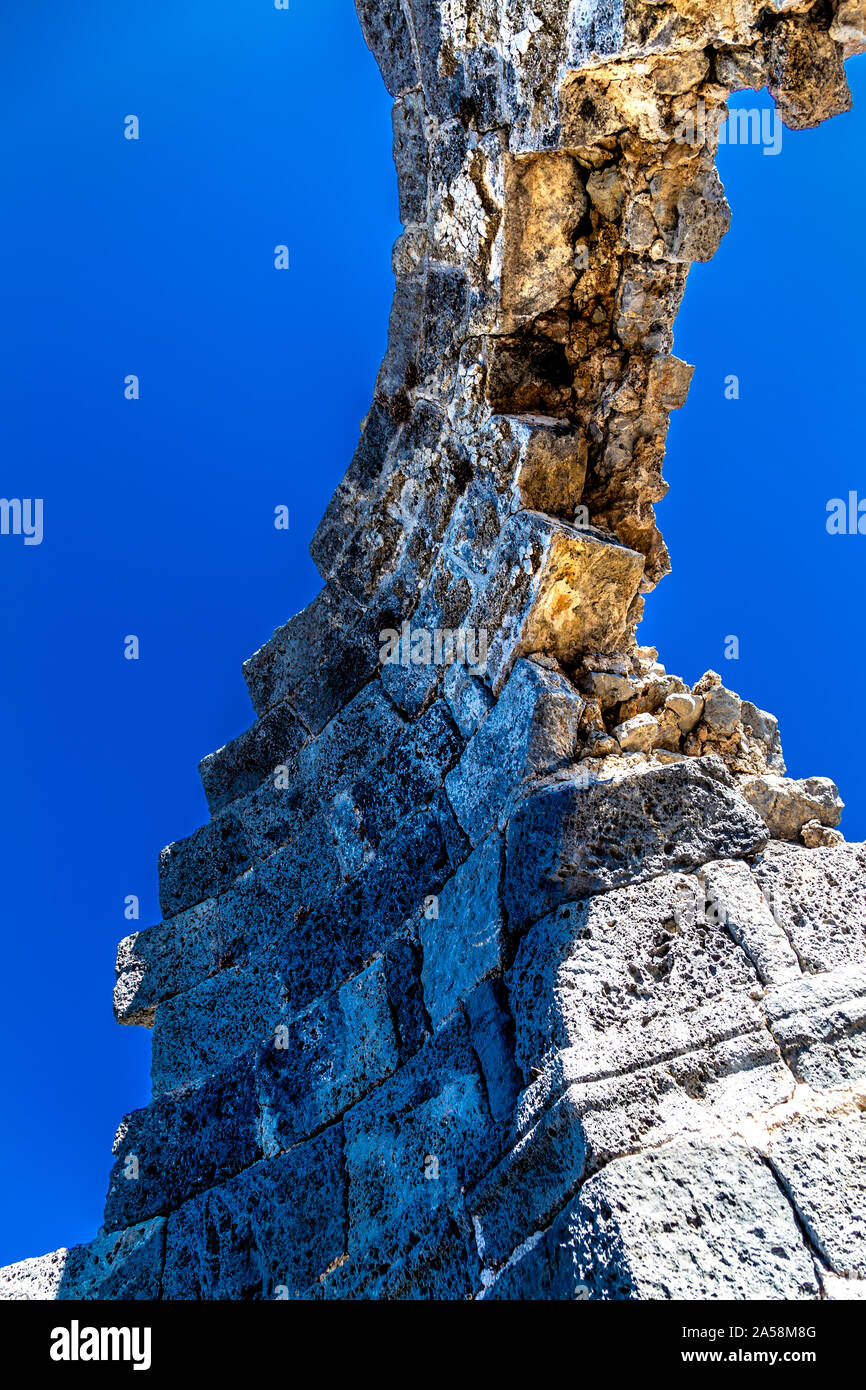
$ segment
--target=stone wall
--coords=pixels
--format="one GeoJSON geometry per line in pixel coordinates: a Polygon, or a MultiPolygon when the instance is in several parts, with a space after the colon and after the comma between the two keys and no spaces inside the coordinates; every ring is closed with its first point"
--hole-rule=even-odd
{"type": "Polygon", "coordinates": [[[669,567],[655,519],[669,411],[683,405],[692,369],[671,355],[672,327],[691,262],[712,256],[730,220],[713,157],[730,92],[768,84],[786,124],[801,129],[849,106],[842,57],[865,47],[863,4],[571,0],[356,0],[361,22],[391,95],[403,233],[394,250],[396,290],[387,352],[356,454],[311,543],[325,587],[245,664],[255,724],[200,765],[211,821],[160,856],[161,923],[120,943],[115,1005],[118,1021],[153,1029],[152,1102],[119,1126],[102,1230],[93,1242],[0,1272],[0,1296],[11,1298],[189,1299],[370,1298],[814,1299],[863,1296],[866,1278],[863,1136],[866,1107],[866,849],[841,839],[839,794],[827,778],[787,779],[777,721],[707,674],[690,689],[634,639],[645,596],[669,567]]]}

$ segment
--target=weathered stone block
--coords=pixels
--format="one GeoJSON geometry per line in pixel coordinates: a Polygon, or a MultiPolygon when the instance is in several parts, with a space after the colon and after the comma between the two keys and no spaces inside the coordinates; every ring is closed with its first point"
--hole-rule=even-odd
{"type": "Polygon", "coordinates": [[[323,1282],[325,1299],[352,1300],[462,1300],[471,1298],[478,1286],[480,1266],[471,1225],[459,1201],[455,1201],[450,1209],[438,1210],[407,1253],[396,1243],[385,1242],[368,1248],[350,1257],[329,1273],[323,1282]]]}
{"type": "Polygon", "coordinates": [[[574,247],[575,236],[588,204],[579,164],[568,154],[557,151],[508,158],[505,170],[505,216],[501,305],[506,332],[555,309],[560,302],[569,299],[577,277],[574,247]]]}
{"type": "Polygon", "coordinates": [[[644,881],[671,870],[691,870],[713,859],[740,857],[760,849],[768,836],[762,821],[737,792],[722,779],[720,769],[692,761],[643,770],[614,781],[587,785],[577,778],[553,784],[529,796],[513,815],[508,828],[504,902],[511,928],[520,930],[557,906],[634,881],[644,881]]]}
{"type": "Polygon", "coordinates": [[[279,1152],[327,1125],[399,1066],[399,1046],[391,1016],[383,960],[378,960],[354,979],[275,1030],[274,1036],[262,1047],[257,1060],[257,1090],[261,1114],[263,1151],[267,1156],[279,1152]]]}
{"type": "Polygon", "coordinates": [[[308,607],[275,632],[272,638],[244,664],[244,674],[255,711],[261,717],[274,705],[286,698],[307,729],[317,734],[376,672],[379,657],[375,637],[363,609],[336,583],[331,582],[308,607]]]}
{"type": "Polygon", "coordinates": [[[465,1008],[471,1041],[485,1080],[489,1105],[497,1124],[508,1125],[513,1121],[522,1084],[522,1079],[515,1060],[515,1034],[513,1021],[508,1006],[507,995],[501,978],[497,976],[483,980],[465,999],[465,1008]]]}
{"type": "Polygon", "coordinates": [[[801,976],[782,985],[768,994],[763,1005],[770,1028],[796,1078],[817,1090],[859,1082],[866,1078],[866,963],[841,967],[823,974],[801,976]]]}
{"type": "Polygon", "coordinates": [[[644,568],[643,556],[588,529],[582,531],[533,512],[517,513],[503,529],[491,561],[486,582],[474,606],[472,625],[489,631],[488,679],[496,695],[502,688],[517,657],[538,652],[547,653],[569,666],[583,650],[619,649],[623,645],[630,608],[639,588],[644,568]]]}
{"type": "Polygon", "coordinates": [[[502,1298],[633,1300],[800,1300],[820,1297],[815,1271],[791,1210],[767,1166],[753,1153],[732,1143],[704,1141],[616,1160],[586,1184],[545,1235],[494,1284],[487,1297],[502,1298]]]}
{"type": "Polygon", "coordinates": [[[581,1119],[568,1095],[559,1100],[517,1144],[513,1150],[473,1189],[469,1197],[481,1258],[486,1268],[502,1264],[529,1235],[546,1226],[583,1179],[586,1163],[586,1144],[581,1119]]]}
{"type": "Polygon", "coordinates": [[[747,778],[741,785],[742,794],[764,819],[774,838],[795,842],[799,840],[804,826],[814,819],[829,827],[838,825],[843,807],[838,791],[830,779],[818,777],[799,780],[784,778],[775,773],[747,778]]]}
{"type": "Polygon", "coordinates": [[[297,906],[288,915],[279,880],[271,884],[264,910],[277,926],[273,958],[284,984],[290,1008],[301,1008],[342,980],[360,971],[373,955],[385,949],[396,935],[408,935],[407,920],[420,917],[426,897],[437,894],[465,857],[469,847],[442,796],[431,807],[406,818],[380,848],[378,855],[348,883],[322,901],[315,897],[311,907],[297,906]]]}
{"type": "Polygon", "coordinates": [[[446,671],[443,682],[443,693],[459,730],[464,738],[469,739],[474,735],[494,704],[493,697],[488,688],[461,663],[455,662],[446,671]]]}
{"type": "Polygon", "coordinates": [[[163,1297],[178,1300],[269,1300],[299,1297],[345,1251],[345,1187],[342,1156],[342,1128],[337,1125],[314,1139],[268,1161],[258,1163],[235,1178],[181,1205],[168,1219],[163,1297]]]}
{"type": "Polygon", "coordinates": [[[154,1095],[199,1081],[218,1072],[238,1056],[253,1049],[265,1040],[283,1016],[284,1007],[280,980],[266,972],[234,967],[227,968],[190,991],[163,1002],[157,1007],[153,1032],[151,1078],[154,1095]]]}
{"type": "Polygon", "coordinates": [[[535,924],[521,942],[508,981],[518,1040],[518,1061],[528,1078],[549,1053],[565,1048],[577,1048],[587,1068],[595,1065],[602,1074],[617,1056],[614,1042],[636,1032],[646,1040],[656,1036],[656,1057],[673,1056],[702,1040],[699,1033],[690,1039],[690,1032],[715,1000],[722,1006],[738,996],[757,993],[758,979],[755,968],[721,925],[705,918],[703,893],[693,876],[666,874],[644,885],[627,887],[563,907],[535,924]]]}
{"type": "Polygon", "coordinates": [[[500,836],[492,835],[475,850],[438,894],[438,915],[422,916],[419,928],[424,960],[422,975],[425,1004],[436,1029],[485,977],[500,968],[504,927],[499,897],[503,850],[500,836]]]}
{"type": "Polygon", "coordinates": [[[413,55],[411,39],[401,0],[356,0],[356,8],[366,41],[375,57],[388,91],[393,96],[418,84],[418,76],[413,55]]]}
{"type": "Polygon", "coordinates": [[[517,489],[521,506],[532,511],[542,512],[571,522],[582,496],[586,474],[588,450],[585,436],[558,421],[549,421],[536,417],[521,417],[514,425],[523,447],[517,480],[517,489]]]}
{"type": "Polygon", "coordinates": [[[429,803],[440,790],[446,774],[458,759],[463,749],[463,742],[444,701],[438,701],[393,741],[376,770],[355,782],[335,799],[330,814],[344,868],[349,872],[372,857],[381,841],[392,832],[405,816],[429,803]]]}
{"type": "Polygon", "coordinates": [[[394,103],[392,116],[394,161],[397,170],[400,216],[403,225],[422,222],[426,219],[428,164],[427,142],[424,129],[424,103],[419,92],[408,91],[394,103]]]}
{"type": "Polygon", "coordinates": [[[194,988],[215,971],[220,954],[220,915],[217,900],[208,900],[152,927],[135,933],[123,939],[118,946],[114,1000],[115,1017],[119,1023],[152,1026],[156,1005],[178,993],[194,988]]]}
{"type": "Polygon", "coordinates": [[[119,1232],[101,1233],[91,1242],[9,1266],[0,1272],[0,1301],[153,1301],[160,1298],[166,1222],[162,1217],[119,1232]]]}
{"type": "Polygon", "coordinates": [[[698,875],[705,888],[709,913],[723,925],[752,961],[764,984],[778,984],[801,976],[800,965],[787,937],[772,913],[747,865],[741,861],[728,860],[706,865],[698,875]]]}
{"type": "Polygon", "coordinates": [[[457,767],[446,776],[445,786],[456,817],[474,845],[479,843],[494,827],[503,827],[514,802],[520,798],[529,782],[569,765],[576,757],[579,725],[585,702],[565,676],[534,661],[520,660],[516,665],[495,706],[465,750],[457,767]]]}
{"type": "Polygon", "coordinates": [[[161,911],[165,917],[171,917],[217,894],[232,883],[249,865],[250,857],[242,822],[234,803],[208,824],[198,829],[190,836],[165,847],[159,855],[159,898],[161,911]]]}
{"type": "Polygon", "coordinates": [[[866,1169],[863,1164],[866,1153],[866,1113],[852,1102],[847,1113],[826,1116],[806,1115],[773,1132],[769,1150],[770,1159],[812,1241],[831,1270],[838,1275],[866,1276],[866,1169]]]}
{"type": "Polygon", "coordinates": [[[239,797],[253,790],[278,766],[289,762],[310,735],[288,705],[284,702],[273,707],[247,731],[201,761],[199,771],[210,811],[215,815],[239,797]]]}
{"type": "Polygon", "coordinates": [[[390,1079],[346,1114],[346,1158],[349,1186],[350,1254],[375,1244],[401,1254],[438,1211],[452,1206],[462,1188],[495,1160],[496,1131],[485,1095],[485,1088],[463,1019],[459,1015],[426,1043],[422,1050],[390,1079]]]}
{"type": "Polygon", "coordinates": [[[776,918],[788,937],[805,971],[820,972],[866,960],[866,845],[806,850],[774,846],[755,863],[754,874],[776,918]]]}
{"type": "Polygon", "coordinates": [[[105,1212],[105,1228],[115,1232],[156,1215],[165,1215],[188,1198],[222,1182],[257,1161],[262,1155],[252,1065],[242,1058],[213,1079],[157,1098],[145,1109],[132,1112],[122,1121],[114,1146],[115,1161],[110,1176],[105,1212]]]}

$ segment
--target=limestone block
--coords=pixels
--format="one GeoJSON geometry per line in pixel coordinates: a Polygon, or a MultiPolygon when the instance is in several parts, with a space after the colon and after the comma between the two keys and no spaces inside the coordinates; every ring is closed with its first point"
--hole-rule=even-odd
{"type": "Polygon", "coordinates": [[[394,1071],[399,1063],[399,1047],[389,1006],[384,964],[380,959],[339,989],[280,1026],[261,1049],[257,1061],[257,1091],[261,1114],[263,1150],[266,1156],[279,1152],[328,1124],[394,1071]]]}
{"type": "Polygon", "coordinates": [[[809,16],[782,18],[773,29],[769,49],[769,89],[781,118],[790,129],[796,130],[814,127],[825,119],[851,109],[851,95],[846,82],[841,48],[826,31],[812,23],[809,16]]]}
{"type": "Polygon", "coordinates": [[[814,1267],[800,1234],[794,1215],[767,1166],[751,1151],[728,1142],[698,1142],[616,1160],[586,1184],[545,1235],[494,1284],[487,1297],[514,1298],[633,1300],[808,1300],[820,1297],[814,1267]]]}
{"type": "Polygon", "coordinates": [[[576,278],[574,243],[576,232],[586,210],[587,198],[579,165],[568,153],[554,152],[511,157],[507,160],[505,176],[505,219],[502,278],[502,311],[508,328],[531,320],[554,309],[564,299],[570,297],[576,278]]]}
{"type": "Polygon", "coordinates": [[[487,686],[469,671],[463,663],[455,662],[449,666],[443,681],[443,693],[459,730],[464,738],[469,739],[475,734],[493,705],[493,697],[487,686]]]}
{"type": "Polygon", "coordinates": [[[531,781],[569,765],[577,753],[579,725],[585,703],[565,676],[532,660],[519,659],[492,712],[467,746],[456,768],[444,779],[447,793],[459,822],[474,845],[479,843],[494,827],[503,825],[511,806],[531,781]]]}
{"type": "Polygon", "coordinates": [[[469,1207],[473,1217],[480,1254],[485,1267],[497,1266],[506,1260],[528,1235],[547,1225],[582,1180],[586,1163],[586,1144],[583,1128],[570,1096],[566,1095],[553,1105],[511,1151],[469,1194],[469,1207]]]}
{"type": "Polygon", "coordinates": [[[769,770],[783,775],[786,770],[782,749],[778,721],[773,715],[756,707],[752,702],[743,701],[741,707],[741,717],[744,727],[751,730],[753,736],[764,749],[769,770]]]}
{"type": "Polygon", "coordinates": [[[719,770],[703,759],[647,768],[615,781],[583,785],[576,779],[551,785],[529,796],[514,814],[508,826],[504,903],[512,929],[520,930],[560,905],[634,881],[643,881],[673,870],[690,870],[717,858],[739,858],[760,849],[766,842],[766,827],[741,796],[721,779],[719,770]]]}
{"type": "Polygon", "coordinates": [[[440,789],[445,776],[462,753],[464,744],[444,700],[438,700],[396,738],[375,770],[354,782],[334,799],[329,815],[337,840],[337,850],[345,871],[351,873],[361,851],[364,858],[370,857],[382,840],[390,834],[404,817],[428,803],[440,789]]]}
{"type": "Polygon", "coordinates": [[[754,864],[755,877],[776,918],[788,937],[805,971],[817,973],[866,960],[866,846],[845,846],[804,851],[781,845],[778,852],[766,853],[754,864]]]}
{"type": "Polygon", "coordinates": [[[376,58],[386,87],[392,96],[417,85],[418,77],[413,55],[410,34],[401,0],[356,0],[356,7],[366,42],[376,58]]]}
{"type": "Polygon", "coordinates": [[[503,849],[500,835],[492,834],[469,857],[439,893],[437,911],[421,918],[419,928],[424,960],[422,976],[425,1004],[436,1029],[485,977],[500,967],[504,930],[499,895],[503,849]]]}
{"type": "Polygon", "coordinates": [[[852,1106],[849,1113],[833,1116],[806,1115],[773,1132],[769,1150],[770,1159],[814,1244],[833,1273],[866,1278],[866,1172],[863,1159],[866,1152],[866,1112],[852,1106]]]}
{"type": "Polygon", "coordinates": [[[612,737],[615,738],[623,752],[647,752],[654,748],[661,736],[662,732],[658,723],[650,713],[641,713],[616,726],[612,732],[612,737]]]}
{"type": "Polygon", "coordinates": [[[816,777],[799,780],[785,778],[773,773],[744,779],[740,785],[744,796],[763,818],[774,838],[797,842],[804,826],[815,818],[823,825],[833,827],[838,825],[844,805],[834,784],[828,778],[816,777]]]}
{"type": "Polygon", "coordinates": [[[763,1005],[771,1031],[778,1042],[789,1066],[798,1080],[817,1090],[860,1082],[866,1078],[866,964],[847,965],[818,975],[806,975],[782,985],[768,993],[763,1005]]]}
{"type": "Polygon", "coordinates": [[[318,1137],[268,1161],[258,1163],[231,1180],[183,1204],[168,1217],[163,1297],[176,1300],[271,1300],[303,1297],[306,1289],[345,1251],[345,1205],[341,1126],[334,1126],[318,1137]]]}
{"type": "Polygon", "coordinates": [[[450,1207],[438,1210],[419,1232],[413,1232],[413,1244],[407,1252],[396,1242],[385,1241],[348,1257],[329,1273],[323,1281],[323,1298],[330,1300],[410,1300],[415,1301],[468,1300],[478,1288],[480,1267],[473,1231],[458,1199],[450,1207]]]}
{"type": "Polygon", "coordinates": [[[643,575],[643,557],[588,530],[582,532],[534,512],[519,513],[505,526],[490,565],[489,576],[475,604],[475,626],[490,631],[488,666],[493,693],[499,693],[517,657],[541,651],[569,665],[586,649],[621,649],[631,607],[643,575]]]}

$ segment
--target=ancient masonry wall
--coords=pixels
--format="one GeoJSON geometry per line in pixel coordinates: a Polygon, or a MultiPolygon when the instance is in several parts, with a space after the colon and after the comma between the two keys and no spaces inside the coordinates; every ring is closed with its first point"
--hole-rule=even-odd
{"type": "Polygon", "coordinates": [[[392,95],[401,214],[389,343],[356,455],[311,544],[325,588],[245,664],[256,723],[200,766],[212,820],[160,856],[162,922],[120,943],[116,997],[117,1020],[153,1029],[153,1100],[119,1127],[102,1230],[91,1243],[0,1272],[2,1297],[144,1299],[404,1298],[791,1299],[862,1297],[866,1282],[863,1134],[866,1102],[866,847],[843,843],[837,790],[825,779],[787,780],[776,721],[707,675],[691,690],[634,641],[645,595],[669,567],[655,522],[668,413],[683,404],[692,370],[671,354],[672,326],[691,262],[712,256],[730,220],[713,157],[729,93],[767,84],[788,127],[808,127],[850,105],[842,58],[866,48],[862,0],[571,0],[356,0],[363,29],[392,95]]]}

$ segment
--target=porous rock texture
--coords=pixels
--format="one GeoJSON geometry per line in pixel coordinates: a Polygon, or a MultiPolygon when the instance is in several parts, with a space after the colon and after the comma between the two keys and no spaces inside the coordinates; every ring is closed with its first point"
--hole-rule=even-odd
{"type": "Polygon", "coordinates": [[[115,1004],[119,1022],[153,1028],[153,1101],[120,1124],[102,1231],[93,1242],[0,1272],[4,1298],[213,1299],[812,1299],[862,1296],[866,1274],[862,1157],[866,1103],[866,848],[842,841],[838,792],[826,779],[787,780],[776,720],[707,674],[691,689],[634,638],[645,596],[669,567],[655,520],[669,411],[683,405],[692,369],[672,355],[672,326],[691,262],[712,257],[730,220],[713,155],[731,91],[767,85],[787,126],[806,128],[849,107],[843,58],[866,47],[861,0],[356,0],[365,35],[391,93],[401,215],[389,344],[356,454],[311,543],[325,588],[245,664],[256,723],[200,766],[212,820],[160,857],[162,922],[121,942],[115,1004]]]}

